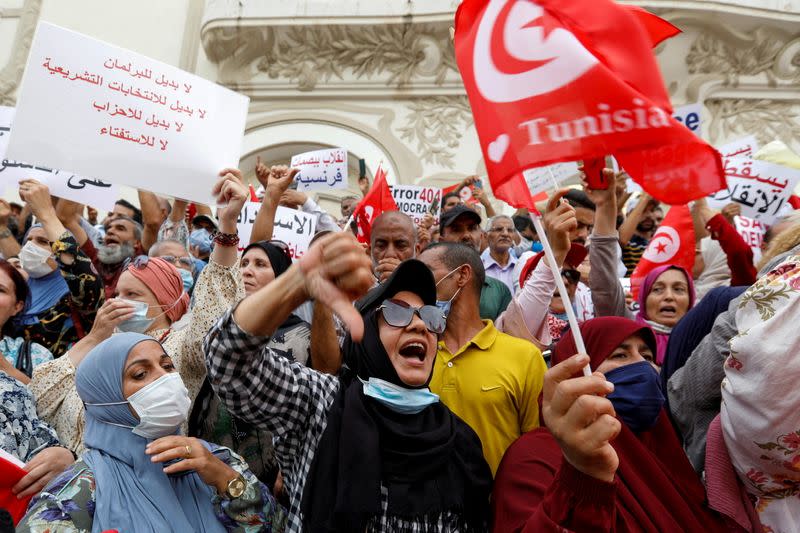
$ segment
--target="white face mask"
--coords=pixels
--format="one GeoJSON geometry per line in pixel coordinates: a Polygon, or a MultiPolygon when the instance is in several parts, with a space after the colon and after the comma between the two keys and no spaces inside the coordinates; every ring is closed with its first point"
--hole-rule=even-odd
{"type": "Polygon", "coordinates": [[[47,263],[47,260],[52,257],[52,253],[35,244],[33,241],[27,241],[20,251],[19,257],[22,268],[33,278],[40,278],[54,271],[54,268],[47,263]]]}
{"type": "Polygon", "coordinates": [[[139,390],[128,398],[128,402],[138,415],[140,420],[139,424],[132,430],[133,433],[149,439],[157,439],[174,433],[187,418],[191,401],[187,389],[177,371],[163,376],[139,390]]]}

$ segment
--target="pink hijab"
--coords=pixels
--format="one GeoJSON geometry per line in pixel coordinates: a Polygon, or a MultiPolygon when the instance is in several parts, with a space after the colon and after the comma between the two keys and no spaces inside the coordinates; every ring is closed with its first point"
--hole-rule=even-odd
{"type": "Polygon", "coordinates": [[[666,353],[668,341],[672,330],[671,327],[664,326],[653,321],[647,316],[646,305],[647,298],[659,276],[668,270],[673,269],[681,271],[685,276],[687,280],[689,292],[689,304],[687,311],[693,307],[695,303],[695,292],[693,280],[691,275],[687,270],[680,266],[670,264],[657,267],[650,271],[644,279],[641,286],[638,296],[639,311],[635,319],[638,323],[650,326],[656,335],[657,347],[656,364],[662,365],[666,353]]]}
{"type": "Polygon", "coordinates": [[[141,281],[152,291],[171,323],[180,319],[188,311],[190,299],[184,289],[182,279],[175,266],[163,259],[155,257],[149,258],[140,266],[135,262],[126,269],[136,278],[141,281]]]}

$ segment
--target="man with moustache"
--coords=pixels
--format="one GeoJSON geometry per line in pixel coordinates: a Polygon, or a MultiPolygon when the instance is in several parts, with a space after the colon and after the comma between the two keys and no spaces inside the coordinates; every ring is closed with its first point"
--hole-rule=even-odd
{"type": "Polygon", "coordinates": [[[513,296],[514,290],[514,269],[517,259],[512,249],[514,245],[515,226],[511,217],[504,215],[497,215],[490,219],[486,228],[488,239],[488,247],[480,256],[485,269],[486,275],[503,282],[508,288],[513,296]]]}
{"type": "MultiPolygon", "coordinates": [[[[481,218],[477,212],[464,205],[457,205],[440,216],[440,242],[449,242],[465,244],[480,254],[481,248],[481,239],[483,232],[480,226],[481,218]]],[[[483,287],[480,293],[480,306],[479,311],[481,319],[495,320],[506,308],[512,299],[511,292],[504,282],[491,277],[486,277],[483,283],[483,287]]]]}

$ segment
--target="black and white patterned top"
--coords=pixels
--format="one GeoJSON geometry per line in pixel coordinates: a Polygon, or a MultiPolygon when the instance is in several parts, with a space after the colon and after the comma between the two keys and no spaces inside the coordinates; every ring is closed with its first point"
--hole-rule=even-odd
{"type": "MultiPolygon", "coordinates": [[[[339,380],[334,376],[320,373],[279,356],[266,346],[269,338],[251,335],[241,329],[232,318],[232,310],[227,312],[209,332],[205,339],[204,350],[211,384],[230,412],[243,419],[273,433],[276,455],[290,499],[288,532],[302,532],[301,503],[306,481],[321,437],[326,427],[328,412],[332,405],[339,387],[339,380]]],[[[388,502],[385,488],[382,492],[382,514],[369,520],[365,531],[372,532],[386,531],[409,533],[486,531],[485,525],[476,526],[467,523],[460,514],[453,512],[410,518],[387,515],[388,502]]]]}

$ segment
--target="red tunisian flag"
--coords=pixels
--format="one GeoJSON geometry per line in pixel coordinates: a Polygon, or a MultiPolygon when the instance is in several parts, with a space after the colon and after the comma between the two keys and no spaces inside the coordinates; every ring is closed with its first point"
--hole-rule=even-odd
{"type": "Polygon", "coordinates": [[[695,258],[695,235],[693,222],[689,208],[685,205],[677,205],[671,207],[647,247],[641,259],[631,275],[631,290],[635,300],[638,296],[638,290],[642,282],[649,272],[657,267],[669,264],[683,267],[691,274],[695,258]]]}
{"type": "Polygon", "coordinates": [[[374,219],[385,211],[397,211],[398,208],[393,198],[391,190],[388,185],[385,172],[380,166],[376,172],[372,186],[369,191],[353,211],[353,218],[357,226],[357,240],[363,243],[370,244],[371,226],[374,219]]]}
{"type": "Polygon", "coordinates": [[[669,204],[681,204],[726,187],[719,153],[671,117],[671,105],[650,46],[669,31],[654,36],[641,21],[641,15],[607,0],[464,0],[455,15],[455,46],[457,62],[468,94],[494,195],[517,207],[528,203],[525,184],[521,175],[522,170],[562,161],[570,161],[614,155],[622,167],[651,195],[669,204]]]}

